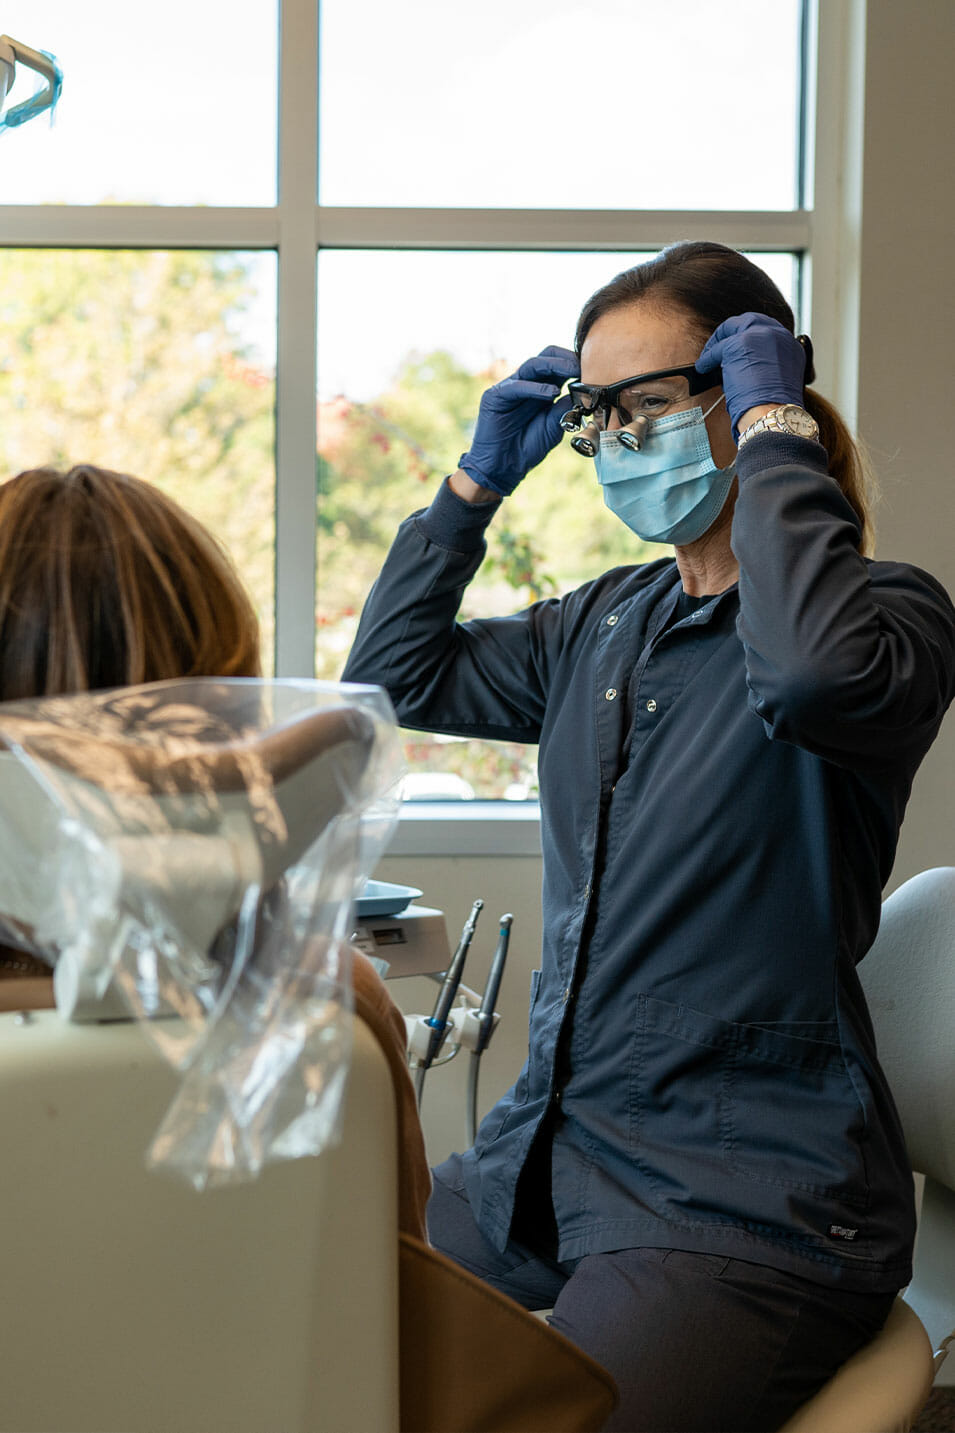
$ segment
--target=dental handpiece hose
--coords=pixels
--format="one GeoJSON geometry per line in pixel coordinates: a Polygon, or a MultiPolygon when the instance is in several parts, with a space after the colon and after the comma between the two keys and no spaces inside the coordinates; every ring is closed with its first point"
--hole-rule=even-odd
{"type": "Polygon", "coordinates": [[[499,941],[493,956],[478,1015],[479,1027],[477,1042],[469,1063],[467,1118],[467,1144],[472,1146],[476,1133],[479,1060],[489,1042],[495,1026],[494,1015],[507,956],[513,916],[509,913],[501,916],[499,924],[499,941]]]}
{"type": "Polygon", "coordinates": [[[494,1015],[507,956],[513,916],[509,913],[501,916],[499,926],[499,938],[497,947],[493,956],[478,1015],[480,1023],[480,1031],[475,1053],[479,1057],[487,1047],[494,1029],[494,1015]]]}
{"type": "Polygon", "coordinates": [[[448,1017],[461,980],[468,950],[484,901],[479,898],[474,902],[469,916],[464,925],[458,945],[447,968],[432,1015],[426,1022],[431,1030],[426,1053],[418,1062],[415,1084],[419,1100],[425,1073],[432,1063],[441,1045],[448,1022],[448,1017]]]}

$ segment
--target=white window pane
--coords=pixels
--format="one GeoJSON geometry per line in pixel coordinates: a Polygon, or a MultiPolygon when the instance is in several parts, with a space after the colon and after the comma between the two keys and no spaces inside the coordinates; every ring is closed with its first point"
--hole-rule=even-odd
{"type": "MultiPolygon", "coordinates": [[[[572,347],[577,316],[587,297],[621,270],[647,256],[632,254],[324,251],[319,257],[318,572],[316,671],[322,678],[337,679],[354,636],[361,607],[401,520],[429,499],[466,447],[482,390],[549,343],[572,347]]],[[[566,440],[516,491],[489,530],[489,556],[467,593],[463,616],[511,613],[539,596],[565,592],[610,567],[671,552],[640,543],[604,506],[591,462],[575,454],[566,440]]],[[[512,744],[410,737],[406,749],[419,795],[527,796],[536,790],[536,749],[512,744]]],[[[793,255],[752,255],[792,301],[796,273],[793,255]]]]}
{"type": "Polygon", "coordinates": [[[145,478],[165,490],[211,529],[230,550],[262,621],[264,670],[272,670],[274,587],[274,331],[275,257],[268,255],[149,251],[0,250],[0,472],[4,478],[47,464],[63,469],[85,461],[145,478]]]}
{"type": "MultiPolygon", "coordinates": [[[[2,136],[3,203],[149,203],[183,205],[273,205],[276,191],[277,0],[231,0],[227,7],[198,0],[167,0],[152,8],[121,0],[82,4],[74,0],[5,0],[0,10],[0,29],[32,49],[53,52],[64,73],[62,94],[51,125],[48,114],[2,136]]],[[[39,80],[20,70],[12,104],[36,90],[39,80]]]]}
{"type": "Polygon", "coordinates": [[[453,5],[444,0],[322,0],[320,198],[325,204],[462,207],[791,209],[795,205],[801,9],[799,0],[682,0],[677,4],[630,0],[552,0],[543,6],[530,0],[484,0],[478,5],[453,5]]]}

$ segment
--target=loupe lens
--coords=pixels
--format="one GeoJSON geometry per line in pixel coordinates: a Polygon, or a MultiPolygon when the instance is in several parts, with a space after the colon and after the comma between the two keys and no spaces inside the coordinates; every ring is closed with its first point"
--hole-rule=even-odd
{"type": "Polygon", "coordinates": [[[649,420],[643,416],[639,416],[618,433],[618,437],[621,444],[630,451],[639,451],[642,447],[649,429],[649,420]]]}
{"type": "Polygon", "coordinates": [[[595,457],[599,444],[599,432],[594,425],[590,424],[586,429],[571,440],[571,446],[578,453],[586,457],[595,457]]]}

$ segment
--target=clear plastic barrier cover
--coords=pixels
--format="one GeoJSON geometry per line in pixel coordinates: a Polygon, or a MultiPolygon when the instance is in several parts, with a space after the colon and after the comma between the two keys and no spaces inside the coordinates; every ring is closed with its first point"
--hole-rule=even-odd
{"type": "Polygon", "coordinates": [[[402,767],[394,715],[387,696],[378,688],[305,681],[195,679],[0,705],[0,941],[39,953],[54,965],[58,1007],[73,1020],[133,1012],[183,1080],[148,1154],[151,1163],[177,1171],[198,1187],[253,1177],[266,1162],[317,1153],[336,1136],[350,1049],[350,932],[354,897],[386,846],[398,815],[402,767]]]}

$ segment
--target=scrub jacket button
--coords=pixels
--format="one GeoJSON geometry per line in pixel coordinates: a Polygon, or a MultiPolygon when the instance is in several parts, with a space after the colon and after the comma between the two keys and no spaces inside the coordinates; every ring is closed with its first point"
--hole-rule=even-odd
{"type": "Polygon", "coordinates": [[[605,695],[605,700],[611,701],[615,699],[617,695],[617,689],[611,687],[606,690],[605,695]]]}
{"type": "Polygon", "coordinates": [[[651,698],[651,699],[647,701],[646,706],[647,711],[651,713],[655,712],[657,709],[657,704],[656,700],[651,698]]]}
{"type": "Polygon", "coordinates": [[[606,625],[612,627],[616,625],[619,619],[617,615],[610,615],[606,620],[606,625]]]}

